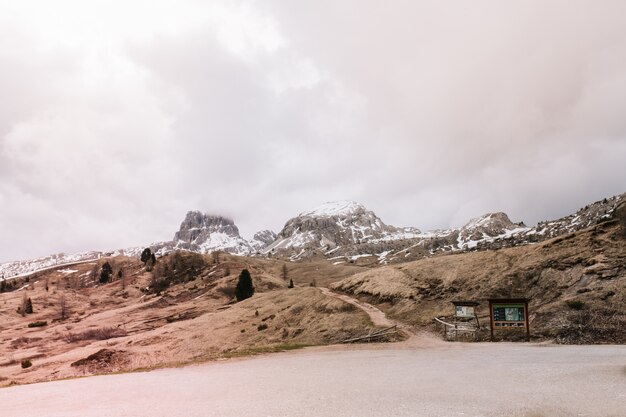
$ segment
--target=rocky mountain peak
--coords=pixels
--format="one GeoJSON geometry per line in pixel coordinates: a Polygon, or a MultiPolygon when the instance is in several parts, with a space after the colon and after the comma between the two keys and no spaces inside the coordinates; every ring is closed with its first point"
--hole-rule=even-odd
{"type": "Polygon", "coordinates": [[[197,240],[203,240],[208,234],[219,232],[234,237],[240,237],[238,229],[233,220],[219,215],[211,215],[203,213],[199,211],[189,211],[181,224],[179,229],[174,236],[174,241],[184,241],[189,243],[193,243],[197,240]]]}
{"type": "Polygon", "coordinates": [[[361,204],[349,201],[339,201],[326,203],[313,209],[301,213],[287,222],[279,234],[277,240],[263,250],[264,252],[275,250],[314,250],[327,251],[341,246],[345,248],[372,240],[382,238],[397,229],[386,225],[378,218],[374,212],[368,210],[361,204]]]}
{"type": "Polygon", "coordinates": [[[176,249],[186,249],[204,253],[221,250],[236,254],[249,254],[252,250],[249,244],[239,235],[239,230],[232,219],[223,216],[206,214],[199,211],[191,211],[186,214],[185,218],[181,224],[179,231],[175,233],[173,241],[176,249]]]}
{"type": "Polygon", "coordinates": [[[500,212],[496,212],[492,213],[488,213],[480,217],[472,219],[459,230],[459,238],[464,241],[473,240],[479,240],[488,237],[494,237],[504,234],[508,231],[525,228],[523,222],[517,223],[513,223],[509,218],[506,213],[500,212]]]}
{"type": "Polygon", "coordinates": [[[275,241],[277,237],[276,233],[270,230],[263,230],[254,234],[253,239],[249,242],[252,248],[256,251],[260,251],[271,244],[275,241]]]}

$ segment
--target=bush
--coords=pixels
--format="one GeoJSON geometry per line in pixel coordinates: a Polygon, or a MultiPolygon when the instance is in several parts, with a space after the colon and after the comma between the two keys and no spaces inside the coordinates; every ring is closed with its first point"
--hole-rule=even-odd
{"type": "Polygon", "coordinates": [[[288,286],[288,288],[294,288],[294,284],[292,279],[290,279],[288,286]]]}
{"type": "Polygon", "coordinates": [[[47,321],[36,321],[28,324],[28,326],[29,328],[42,327],[47,325],[47,321]]]}
{"type": "Polygon", "coordinates": [[[264,323],[261,323],[257,328],[258,331],[260,331],[264,330],[268,328],[268,325],[264,323]]]}
{"type": "Polygon", "coordinates": [[[24,369],[28,368],[32,366],[32,362],[28,359],[23,359],[21,362],[21,367],[24,369]]]}
{"type": "Polygon", "coordinates": [[[247,269],[243,269],[239,275],[239,279],[237,285],[235,289],[235,294],[237,301],[241,301],[248,298],[252,297],[254,293],[254,289],[251,277],[249,272],[247,269]]]}
{"type": "Polygon", "coordinates": [[[577,310],[582,310],[585,306],[585,302],[580,300],[568,300],[567,302],[566,300],[566,304],[570,309],[577,310]]]}

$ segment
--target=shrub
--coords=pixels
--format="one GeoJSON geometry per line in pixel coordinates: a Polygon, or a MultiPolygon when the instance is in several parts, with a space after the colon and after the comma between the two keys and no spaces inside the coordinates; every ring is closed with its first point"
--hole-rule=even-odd
{"type": "Polygon", "coordinates": [[[288,288],[294,288],[294,284],[292,279],[290,279],[288,286],[288,288]]]}
{"type": "Polygon", "coordinates": [[[577,310],[582,310],[585,306],[585,302],[580,300],[568,300],[567,302],[566,300],[566,304],[570,309],[577,310]]]}
{"type": "Polygon", "coordinates": [[[243,269],[239,275],[239,279],[237,285],[235,289],[235,294],[237,301],[241,301],[248,298],[252,297],[254,293],[254,288],[250,274],[247,269],[243,269]]]}
{"type": "Polygon", "coordinates": [[[260,331],[264,330],[268,328],[268,325],[264,323],[261,323],[257,328],[258,331],[260,331]]]}
{"type": "Polygon", "coordinates": [[[28,326],[29,328],[42,327],[47,325],[47,321],[36,321],[28,324],[28,326]]]}
{"type": "Polygon", "coordinates": [[[23,359],[21,362],[21,367],[24,369],[28,368],[32,366],[32,362],[28,359],[23,359]]]}

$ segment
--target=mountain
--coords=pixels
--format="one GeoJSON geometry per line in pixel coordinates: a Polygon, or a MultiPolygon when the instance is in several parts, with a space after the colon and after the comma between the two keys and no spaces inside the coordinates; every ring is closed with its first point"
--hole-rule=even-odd
{"type": "Polygon", "coordinates": [[[626,193],[589,204],[573,214],[557,220],[540,222],[536,227],[528,227],[522,222],[514,223],[504,212],[489,213],[471,220],[460,228],[422,232],[416,228],[407,227],[401,228],[387,225],[373,212],[358,203],[346,201],[327,203],[308,211],[303,212],[288,221],[274,242],[263,249],[261,253],[286,257],[293,260],[322,255],[338,263],[355,261],[363,257],[362,263],[387,263],[417,259],[440,253],[492,249],[536,243],[553,237],[581,230],[609,219],[616,206],[626,200],[626,193]]]}
{"type": "Polygon", "coordinates": [[[248,242],[252,248],[255,252],[259,252],[274,242],[278,237],[276,233],[270,230],[263,230],[256,233],[255,234],[252,239],[248,242]]]}
{"type": "MultiPolygon", "coordinates": [[[[350,201],[328,202],[288,220],[278,235],[269,230],[259,231],[249,242],[242,238],[233,220],[219,215],[210,215],[197,211],[191,211],[187,213],[172,241],[152,243],[149,247],[160,257],[178,249],[204,253],[222,251],[237,255],[253,255],[279,257],[293,261],[318,256],[330,259],[333,263],[356,262],[363,264],[384,264],[418,259],[442,253],[484,250],[518,246],[540,242],[553,237],[569,234],[609,220],[618,206],[626,202],[626,193],[589,204],[575,213],[556,220],[543,221],[532,227],[511,221],[505,213],[499,212],[489,213],[471,220],[462,227],[424,232],[414,227],[397,227],[385,224],[376,214],[361,204],[350,201]]],[[[139,256],[144,247],[135,247],[106,252],[87,252],[76,254],[59,254],[32,260],[12,262],[0,264],[0,279],[66,264],[85,262],[103,257],[124,255],[134,257],[139,256]]]]}
{"type": "Polygon", "coordinates": [[[283,228],[274,242],[262,250],[262,253],[290,253],[293,260],[319,253],[336,256],[338,254],[358,254],[360,246],[370,243],[384,242],[417,237],[421,235],[420,230],[415,228],[399,228],[387,225],[372,211],[368,210],[361,204],[349,201],[339,201],[326,203],[311,210],[303,212],[288,221],[283,228]]]}
{"type": "Polygon", "coordinates": [[[173,250],[182,249],[200,253],[208,253],[219,250],[238,255],[248,255],[254,250],[249,243],[239,235],[239,231],[233,220],[221,216],[204,214],[198,211],[190,211],[186,215],[179,229],[175,234],[173,240],[173,250]]]}

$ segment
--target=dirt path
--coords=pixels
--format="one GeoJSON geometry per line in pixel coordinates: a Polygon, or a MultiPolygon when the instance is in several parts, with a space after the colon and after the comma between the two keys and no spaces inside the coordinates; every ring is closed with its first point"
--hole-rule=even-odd
{"type": "Polygon", "coordinates": [[[397,329],[406,335],[406,339],[400,342],[394,343],[394,347],[398,349],[429,348],[434,347],[443,346],[447,343],[437,336],[431,333],[422,331],[416,333],[414,329],[401,322],[393,320],[387,317],[384,312],[372,305],[344,294],[336,293],[325,287],[317,287],[324,295],[336,298],[353,305],[365,312],[370,318],[373,324],[378,327],[386,327],[397,326],[397,329]]]}
{"type": "Polygon", "coordinates": [[[324,295],[336,298],[353,305],[362,310],[369,316],[373,324],[378,327],[390,327],[395,326],[409,337],[415,336],[415,333],[406,325],[400,322],[389,319],[384,312],[370,304],[344,294],[336,293],[327,288],[319,287],[319,289],[324,295]]]}
{"type": "Polygon", "coordinates": [[[329,288],[319,287],[319,289],[324,295],[336,298],[353,305],[367,313],[375,326],[382,327],[390,327],[396,325],[400,326],[402,324],[391,320],[386,317],[385,313],[370,304],[361,301],[346,295],[333,292],[329,288]]]}

